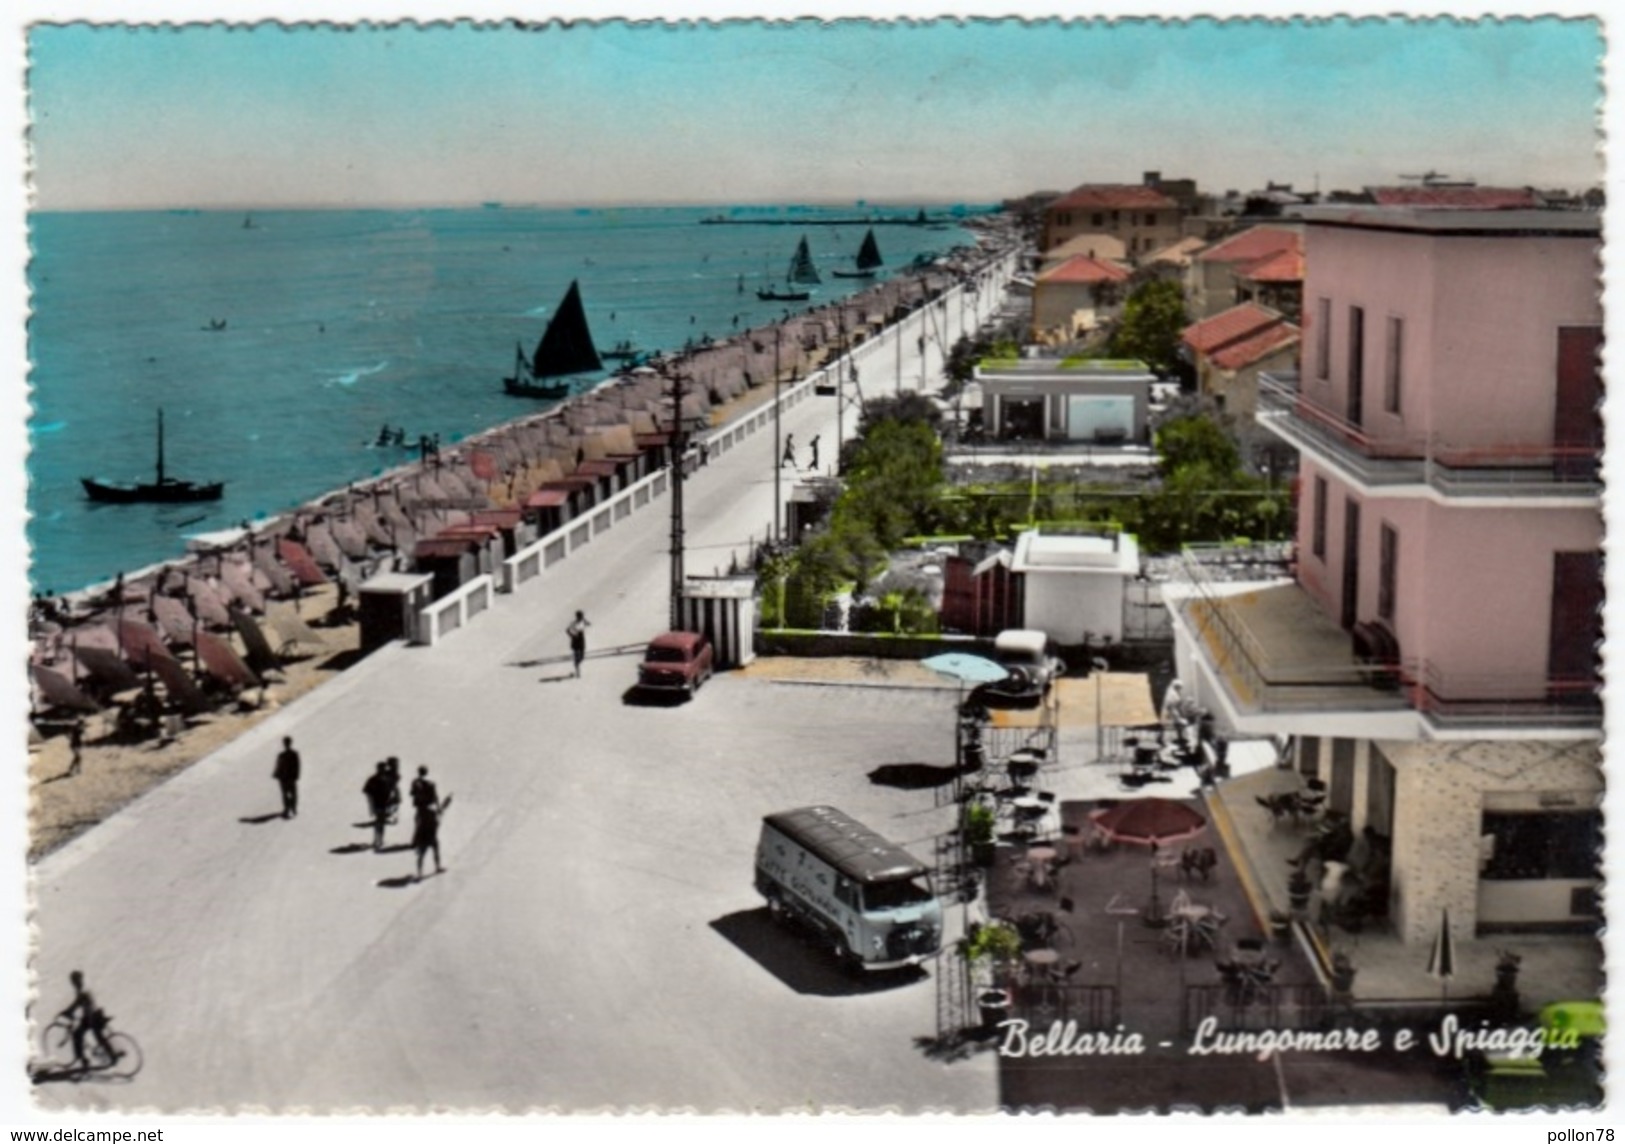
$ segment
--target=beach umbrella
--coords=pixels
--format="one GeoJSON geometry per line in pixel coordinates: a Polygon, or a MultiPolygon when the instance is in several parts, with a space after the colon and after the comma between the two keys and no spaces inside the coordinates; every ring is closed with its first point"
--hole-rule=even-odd
{"type": "Polygon", "coordinates": [[[1455,972],[1455,952],[1448,908],[1442,910],[1440,928],[1431,949],[1427,973],[1441,981],[1444,997],[1448,998],[1449,983],[1455,972]]]}

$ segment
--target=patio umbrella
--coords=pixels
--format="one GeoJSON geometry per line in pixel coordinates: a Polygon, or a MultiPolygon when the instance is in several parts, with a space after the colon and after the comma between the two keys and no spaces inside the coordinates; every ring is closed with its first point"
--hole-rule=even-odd
{"type": "Polygon", "coordinates": [[[1444,998],[1448,998],[1448,988],[1450,979],[1455,975],[1455,956],[1453,936],[1451,929],[1449,913],[1447,907],[1442,910],[1440,929],[1431,950],[1428,966],[1428,974],[1441,980],[1444,998]]]}
{"type": "Polygon", "coordinates": [[[921,661],[922,665],[933,671],[962,683],[978,684],[1003,680],[1009,673],[1006,667],[981,656],[959,652],[951,652],[930,657],[921,661]]]}
{"type": "Polygon", "coordinates": [[[1207,821],[1203,815],[1181,802],[1151,797],[1122,802],[1112,808],[1091,812],[1090,817],[1097,830],[1111,841],[1150,846],[1153,852],[1151,905],[1145,920],[1148,925],[1161,925],[1157,852],[1163,844],[1188,840],[1206,829],[1207,821]]]}

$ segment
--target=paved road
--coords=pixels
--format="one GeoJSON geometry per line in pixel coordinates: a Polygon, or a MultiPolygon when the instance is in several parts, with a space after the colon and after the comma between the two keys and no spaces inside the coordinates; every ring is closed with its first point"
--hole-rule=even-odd
{"type": "MultiPolygon", "coordinates": [[[[435,649],[389,647],[37,865],[39,1009],[66,1005],[68,970],[81,967],[118,1025],[142,1041],[148,1063],[134,1084],[39,1085],[41,1107],[134,1109],[539,1108],[994,1108],[997,1088],[991,1057],[948,1066],[928,1059],[913,1044],[936,1030],[930,980],[852,987],[818,958],[767,927],[750,879],[755,832],[762,813],[817,801],[835,802],[905,842],[923,842],[945,825],[929,794],[873,786],[864,775],[878,763],[917,760],[949,735],[943,694],[795,687],[721,676],[683,707],[625,705],[634,660],[592,655],[581,681],[569,680],[564,626],[577,606],[591,618],[590,648],[635,644],[665,625],[666,515],[662,506],[638,513],[435,649]],[[454,802],[442,831],[448,873],[413,885],[411,851],[371,854],[359,787],[384,754],[427,766],[454,802]],[[299,818],[283,822],[271,767],[281,735],[292,734],[305,759],[299,818]]],[[[772,432],[762,432],[714,460],[687,487],[692,569],[724,566],[772,521],[772,432]]],[[[785,414],[787,431],[833,440],[835,402],[816,399],[785,414]]]]}

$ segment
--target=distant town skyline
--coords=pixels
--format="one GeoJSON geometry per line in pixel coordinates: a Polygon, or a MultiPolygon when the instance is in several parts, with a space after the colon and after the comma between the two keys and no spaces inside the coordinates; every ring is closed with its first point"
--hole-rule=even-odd
{"type": "Polygon", "coordinates": [[[485,201],[544,206],[990,201],[1090,182],[1138,182],[1145,170],[1195,179],[1205,192],[1258,190],[1271,180],[1304,189],[1353,189],[1431,170],[1484,183],[1581,189],[1600,184],[1601,31],[1597,20],[1544,18],[1502,21],[1423,20],[1047,23],[1012,21],[516,25],[358,28],[35,26],[28,33],[32,205],[39,210],[473,205],[485,201]]]}

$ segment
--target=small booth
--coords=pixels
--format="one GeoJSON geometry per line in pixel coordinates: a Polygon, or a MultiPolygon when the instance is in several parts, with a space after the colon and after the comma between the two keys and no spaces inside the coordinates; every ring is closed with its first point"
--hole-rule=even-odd
{"type": "Polygon", "coordinates": [[[523,511],[537,538],[556,531],[574,517],[570,509],[568,491],[563,489],[543,488],[532,493],[526,500],[523,511]]]}
{"type": "Polygon", "coordinates": [[[649,432],[635,434],[634,441],[642,456],[645,476],[666,467],[670,457],[670,432],[649,432]]]}
{"type": "Polygon", "coordinates": [[[595,503],[600,503],[610,498],[623,487],[619,477],[619,467],[616,462],[607,459],[587,459],[577,466],[572,476],[576,478],[591,479],[595,482],[595,503]]]}
{"type": "Polygon", "coordinates": [[[475,575],[484,574],[494,575],[506,555],[502,531],[494,525],[470,521],[441,530],[433,539],[467,539],[480,545],[475,555],[477,562],[475,575]]]}
{"type": "Polygon", "coordinates": [[[686,579],[680,609],[683,630],[703,633],[713,645],[716,669],[721,670],[744,666],[754,659],[754,633],[756,625],[755,577],[738,576],[686,579]]]}
{"type": "Polygon", "coordinates": [[[414,548],[413,556],[416,569],[432,578],[432,599],[443,598],[480,574],[480,555],[484,545],[480,539],[464,536],[430,538],[418,541],[414,548]]]}
{"type": "Polygon", "coordinates": [[[433,577],[429,575],[388,572],[377,575],[363,583],[359,589],[360,647],[364,654],[396,639],[417,640],[417,615],[433,598],[433,577]]]}
{"type": "Polygon", "coordinates": [[[598,503],[598,491],[599,479],[595,477],[579,476],[570,476],[546,482],[541,486],[541,490],[556,489],[565,493],[569,512],[568,519],[573,519],[586,513],[598,503]]]}
{"type": "Polygon", "coordinates": [[[498,529],[502,538],[502,559],[513,556],[536,539],[534,528],[524,518],[524,510],[517,508],[477,510],[470,516],[473,524],[498,529]]]}

